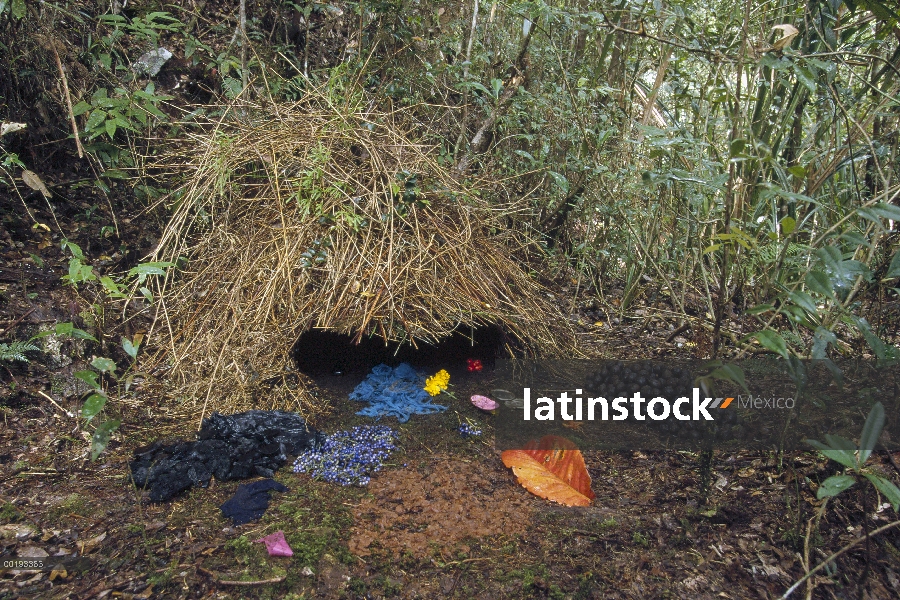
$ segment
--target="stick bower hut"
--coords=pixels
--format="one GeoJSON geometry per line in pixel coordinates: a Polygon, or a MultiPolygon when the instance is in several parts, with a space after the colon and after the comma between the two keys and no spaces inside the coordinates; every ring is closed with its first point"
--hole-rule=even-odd
{"type": "Polygon", "coordinates": [[[324,94],[312,93],[293,105],[232,105],[216,120],[186,124],[187,137],[165,149],[150,162],[182,182],[166,199],[172,215],[153,258],[180,264],[161,285],[156,328],[167,338],[159,355],[167,363],[173,390],[200,417],[216,410],[226,413],[253,407],[294,409],[313,419],[328,408],[291,364],[291,348],[301,334],[314,328],[417,345],[439,341],[461,326],[497,325],[529,355],[560,356],[574,348],[572,330],[549,293],[529,274],[524,259],[531,244],[503,226],[511,208],[488,204],[476,189],[453,178],[450,165],[441,165],[434,148],[411,140],[409,114],[370,112],[336,105],[324,94]]]}

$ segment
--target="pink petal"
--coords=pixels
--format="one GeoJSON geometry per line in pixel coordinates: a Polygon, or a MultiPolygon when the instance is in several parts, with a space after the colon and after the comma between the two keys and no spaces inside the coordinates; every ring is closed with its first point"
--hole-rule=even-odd
{"type": "Polygon", "coordinates": [[[491,399],[485,396],[477,395],[472,395],[471,398],[472,403],[477,407],[483,410],[489,411],[494,410],[498,408],[498,403],[491,399]]]}
{"type": "Polygon", "coordinates": [[[264,542],[270,556],[293,556],[293,552],[285,539],[283,531],[277,531],[263,538],[256,540],[257,543],[264,542]]]}

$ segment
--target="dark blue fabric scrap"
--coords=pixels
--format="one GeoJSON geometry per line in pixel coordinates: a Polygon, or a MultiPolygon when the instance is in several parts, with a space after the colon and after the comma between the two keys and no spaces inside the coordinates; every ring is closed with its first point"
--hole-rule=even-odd
{"type": "Polygon", "coordinates": [[[269,506],[271,490],[285,492],[289,489],[282,484],[271,479],[265,479],[246,484],[240,485],[236,491],[235,495],[220,506],[224,517],[232,519],[234,525],[241,525],[261,518],[269,506]]]}
{"type": "Polygon", "coordinates": [[[409,364],[403,363],[395,368],[382,364],[374,367],[369,375],[349,395],[350,400],[370,402],[370,406],[361,410],[356,414],[374,417],[394,416],[402,423],[408,421],[411,414],[430,414],[446,410],[446,406],[433,404],[428,393],[424,389],[425,377],[416,372],[409,364]]]}

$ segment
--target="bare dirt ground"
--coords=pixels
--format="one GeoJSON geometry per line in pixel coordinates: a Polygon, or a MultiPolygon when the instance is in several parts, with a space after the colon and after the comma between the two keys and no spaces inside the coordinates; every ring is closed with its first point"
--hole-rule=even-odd
{"type": "MultiPolygon", "coordinates": [[[[133,445],[171,424],[125,421],[123,442],[95,463],[76,458],[83,445],[71,420],[47,402],[7,412],[3,440],[2,490],[3,556],[74,553],[90,558],[90,567],[82,574],[3,573],[1,598],[284,598],[477,597],[630,598],[681,597],[704,598],[776,598],[803,574],[798,558],[815,498],[807,478],[822,479],[832,471],[811,455],[790,456],[779,469],[770,456],[716,456],[713,488],[706,502],[701,499],[696,457],[680,453],[586,453],[586,460],[597,498],[589,508],[564,508],[531,495],[519,486],[484,439],[459,437],[457,413],[490,424],[461,405],[443,415],[416,417],[400,428],[402,451],[394,455],[391,466],[364,488],[345,488],[281,470],[276,478],[291,489],[276,496],[261,521],[233,528],[217,509],[240,482],[215,483],[164,504],[147,504],[128,479],[127,462],[133,445]],[[292,558],[272,558],[253,540],[282,529],[295,552],[292,558]]],[[[818,597],[896,598],[899,554],[896,534],[889,533],[851,551],[838,562],[834,575],[819,580],[818,597]]],[[[859,505],[849,496],[833,506],[812,537],[819,559],[862,533],[859,505]]],[[[359,421],[348,402],[330,424],[335,427],[359,421]]],[[[870,529],[887,523],[893,517],[889,508],[870,518],[870,529]]]]}
{"type": "MultiPolygon", "coordinates": [[[[492,418],[465,401],[471,393],[486,391],[488,374],[451,371],[456,399],[441,399],[451,407],[446,413],[415,417],[398,428],[401,449],[367,488],[346,488],[282,470],[275,477],[291,491],[276,495],[261,521],[233,528],[218,508],[242,482],[219,482],[164,503],[150,504],[130,482],[127,464],[134,448],[156,439],[193,432],[198,423],[168,416],[165,398],[138,395],[136,401],[116,406],[124,423],[101,459],[91,463],[77,414],[80,392],[63,385],[96,348],[65,345],[58,355],[35,353],[30,363],[3,364],[2,431],[0,435],[0,556],[80,555],[89,559],[84,572],[1,572],[0,598],[526,598],[777,598],[804,573],[801,561],[807,536],[813,565],[865,532],[859,493],[842,494],[808,533],[807,524],[816,512],[815,486],[837,469],[810,452],[786,456],[781,464],[774,455],[715,455],[708,494],[702,494],[697,455],[675,452],[585,452],[596,498],[589,508],[566,508],[535,497],[520,487],[491,444],[492,418]],[[282,529],[295,554],[290,558],[269,557],[257,538],[282,529]],[[485,436],[463,438],[456,428],[467,418],[483,427],[485,436]]],[[[56,239],[9,221],[5,225],[0,316],[7,335],[28,336],[42,325],[65,319],[86,327],[84,299],[58,281],[66,266],[56,239]]],[[[816,598],[893,598],[900,595],[900,533],[895,529],[852,548],[816,579],[816,598]]],[[[704,351],[707,340],[689,332],[673,337],[663,318],[635,334],[628,322],[593,324],[600,314],[579,314],[585,347],[621,358],[704,351]]],[[[353,414],[360,407],[345,396],[364,374],[350,374],[318,381],[336,411],[317,425],[326,433],[371,421],[353,414]]],[[[129,249],[84,245],[97,264],[127,255],[129,249]]],[[[869,531],[895,518],[889,507],[872,514],[873,498],[866,498],[869,531]]],[[[875,467],[888,475],[894,471],[889,455],[878,455],[875,467]]]]}

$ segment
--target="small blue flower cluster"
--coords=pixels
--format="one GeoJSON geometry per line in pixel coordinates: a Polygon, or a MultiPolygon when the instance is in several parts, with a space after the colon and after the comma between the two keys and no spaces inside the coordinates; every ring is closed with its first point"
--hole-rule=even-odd
{"type": "Polygon", "coordinates": [[[340,431],[326,437],[325,441],[318,450],[310,450],[298,456],[292,469],[296,473],[310,473],[313,477],[346,486],[354,484],[364,486],[370,482],[370,476],[380,471],[384,462],[395,448],[396,432],[388,426],[359,426],[347,431],[340,431]]]}
{"type": "Polygon", "coordinates": [[[483,432],[479,427],[472,425],[468,423],[463,423],[459,426],[458,430],[463,437],[476,436],[481,436],[483,432]]]}

